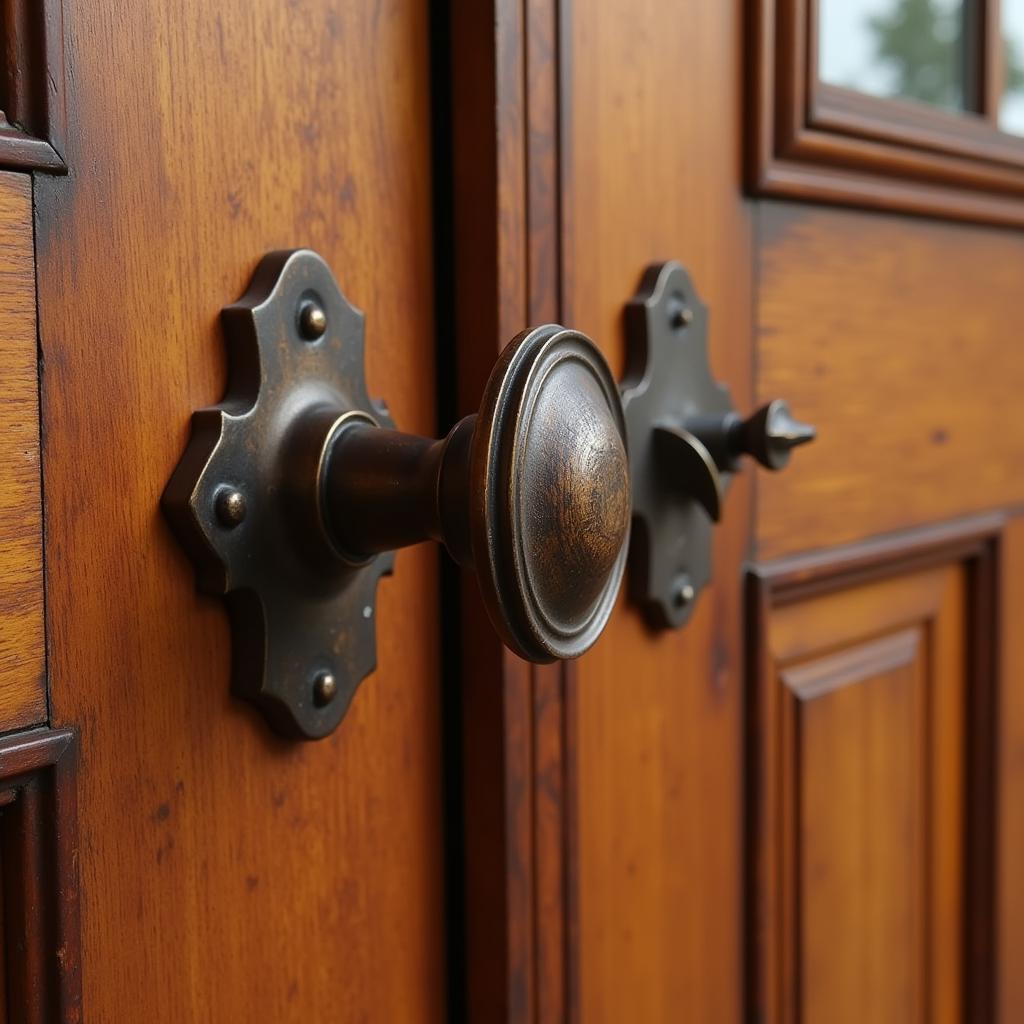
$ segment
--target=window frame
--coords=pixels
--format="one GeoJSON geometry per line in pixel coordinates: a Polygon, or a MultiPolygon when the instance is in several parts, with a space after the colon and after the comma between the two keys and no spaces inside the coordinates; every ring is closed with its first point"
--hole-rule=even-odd
{"type": "Polygon", "coordinates": [[[873,96],[821,81],[818,72],[819,0],[756,0],[752,8],[749,148],[747,158],[747,184],[753,193],[906,211],[982,222],[1024,226],[1024,138],[1001,131],[997,122],[1005,74],[1001,33],[1000,0],[979,0],[967,25],[966,96],[973,110],[949,111],[902,99],[873,96]]]}

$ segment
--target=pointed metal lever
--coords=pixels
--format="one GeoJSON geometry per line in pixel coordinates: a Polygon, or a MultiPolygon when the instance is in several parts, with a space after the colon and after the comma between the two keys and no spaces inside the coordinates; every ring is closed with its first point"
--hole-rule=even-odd
{"type": "Polygon", "coordinates": [[[815,439],[817,430],[811,425],[800,422],[794,418],[786,401],[777,399],[759,409],[740,424],[735,436],[737,451],[751,455],[763,466],[771,470],[781,470],[789,461],[792,449],[815,439]]]}

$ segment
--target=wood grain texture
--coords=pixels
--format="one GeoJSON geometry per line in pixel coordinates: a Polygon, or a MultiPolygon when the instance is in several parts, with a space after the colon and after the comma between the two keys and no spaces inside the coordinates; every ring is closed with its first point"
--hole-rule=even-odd
{"type": "Polygon", "coordinates": [[[0,172],[0,371],[3,381],[3,399],[0,403],[0,732],[44,721],[46,714],[42,525],[40,482],[39,396],[36,330],[31,181],[27,176],[0,172]]]}
{"type": "Polygon", "coordinates": [[[777,1020],[833,1021],[960,1020],[964,806],[965,762],[961,730],[965,685],[962,569],[954,567],[788,607],[778,612],[769,626],[769,642],[786,694],[780,732],[786,791],[776,828],[793,862],[783,867],[788,877],[781,887],[796,907],[791,932],[776,935],[784,956],[791,956],[793,990],[783,999],[790,1009],[777,1020]]]}
{"type": "Polygon", "coordinates": [[[927,783],[926,749],[929,732],[924,717],[927,685],[919,626],[782,672],[782,680],[795,696],[788,750],[797,834],[790,838],[800,866],[794,888],[797,907],[793,942],[799,983],[794,1019],[810,1022],[913,1021],[926,1019],[928,951],[924,934],[927,867],[927,819],[921,796],[927,783]],[[838,668],[836,660],[861,659],[860,665],[838,668]]]}
{"type": "Polygon", "coordinates": [[[992,704],[997,688],[994,569],[1006,559],[1001,516],[988,516],[756,566],[750,581],[749,834],[752,843],[749,880],[749,1014],[765,1021],[866,1019],[991,1020],[995,925],[996,819],[992,704]]]}
{"type": "Polygon", "coordinates": [[[84,1001],[90,1020],[275,1021],[442,1020],[444,1008],[439,689],[435,552],[426,546],[398,554],[395,576],[381,583],[377,672],[364,682],[340,731],[316,745],[275,740],[259,716],[228,695],[228,625],[221,604],[196,597],[191,568],[158,513],[158,497],[185,444],[191,409],[217,401],[225,383],[219,310],[239,295],[264,251],[308,244],[326,257],[345,292],[367,314],[367,377],[371,394],[385,396],[400,427],[427,434],[434,428],[427,14],[422,4],[342,5],[316,0],[176,4],[82,0],[66,10],[70,116],[69,177],[39,180],[37,218],[44,409],[53,718],[81,726],[80,808],[84,1001]]]}
{"type": "MultiPolygon", "coordinates": [[[[580,1019],[587,1021],[738,1021],[742,997],[742,656],[741,577],[749,520],[749,473],[735,480],[714,544],[714,579],[685,630],[651,633],[624,599],[601,641],[574,669],[575,799],[577,803],[575,894],[580,1019]]],[[[624,363],[623,310],[649,262],[673,258],[685,262],[711,311],[710,346],[713,369],[742,409],[750,406],[750,222],[740,195],[740,74],[742,43],[741,5],[683,1],[668,8],[655,0],[606,0],[602,4],[569,3],[563,8],[563,317],[602,343],[620,374],[624,363]]]]}
{"type": "Polygon", "coordinates": [[[1014,357],[1019,343],[1020,280],[1024,269],[1024,240],[1015,235],[945,224],[770,204],[760,207],[760,273],[757,310],[758,398],[785,397],[800,418],[818,427],[818,441],[801,451],[785,472],[758,478],[757,551],[766,558],[943,520],[1024,501],[1024,423],[1011,414],[1024,387],[1024,362],[1014,357]]]}

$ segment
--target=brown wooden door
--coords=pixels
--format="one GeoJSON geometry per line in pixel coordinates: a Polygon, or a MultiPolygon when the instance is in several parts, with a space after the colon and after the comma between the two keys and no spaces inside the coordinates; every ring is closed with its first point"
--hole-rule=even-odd
{"type": "Polygon", "coordinates": [[[1018,310],[1024,270],[1024,148],[1014,107],[1024,74],[999,34],[1019,32],[1015,3],[803,0],[392,0],[388,2],[1,2],[0,310],[4,396],[0,406],[0,881],[2,996],[10,1021],[733,1021],[1015,1021],[1024,1016],[1024,978],[1014,959],[1024,936],[1024,651],[1016,625],[1024,610],[1024,436],[1015,413],[1024,378],[1018,310]],[[683,630],[652,630],[624,592],[605,636],[577,663],[531,667],[500,647],[473,584],[424,545],[403,551],[377,602],[378,663],[337,732],[314,744],[283,740],[229,690],[231,639],[222,604],[196,595],[193,571],[159,512],[159,496],[186,443],[190,411],[222,397],[227,371],[218,311],[240,295],[264,252],[302,245],[320,251],[367,320],[367,381],[403,428],[431,435],[473,409],[500,348],[525,326],[557,320],[594,336],[619,374],[626,362],[623,310],[650,262],[681,259],[709,307],[712,368],[742,411],[781,396],[820,433],[782,474],[740,473],[713,538],[714,577],[683,630]],[[899,71],[900,25],[913,16],[945,78],[899,71]],[[871,51],[853,44],[857,12],[873,15],[898,63],[873,70],[871,51]]]}
{"type": "MultiPolygon", "coordinates": [[[[623,311],[648,263],[677,258],[687,265],[709,310],[712,369],[742,411],[781,396],[820,432],[782,474],[740,473],[714,537],[714,579],[683,630],[651,631],[625,595],[604,637],[580,662],[558,670],[498,662],[484,640],[468,641],[470,684],[501,671],[505,688],[484,709],[505,746],[467,744],[470,812],[502,798],[502,844],[466,835],[470,868],[504,879],[504,929],[491,946],[492,904],[468,901],[470,1004],[478,1019],[618,1021],[1015,1021],[1024,1010],[1016,953],[1022,927],[1019,606],[1022,437],[1014,416],[1022,381],[1018,295],[1024,269],[1024,144],[1019,136],[1020,4],[907,2],[564,0],[560,3],[454,4],[455,180],[478,185],[456,204],[456,261],[464,380],[481,373],[469,343],[486,327],[493,350],[522,318],[559,319],[594,336],[620,372],[626,363],[623,311]],[[472,140],[494,138],[483,160],[464,156],[472,140]]],[[[472,720],[486,701],[481,687],[466,697],[472,720]]]]}
{"type": "Polygon", "coordinates": [[[334,736],[313,745],[284,742],[251,707],[229,696],[229,630],[221,602],[197,596],[193,571],[160,514],[159,496],[188,438],[190,410],[218,401],[225,386],[225,353],[218,312],[242,293],[259,259],[268,250],[309,246],[321,251],[373,326],[367,374],[404,427],[434,431],[433,262],[428,17],[424,4],[47,2],[3,5],[7,67],[0,209],[3,219],[4,402],[5,426],[4,629],[4,657],[3,730],[37,726],[2,741],[0,769],[10,801],[3,813],[6,1021],[440,1021],[446,1005],[437,557],[427,548],[406,553],[380,596],[379,658],[387,668],[334,736]],[[40,541],[33,279],[37,287],[45,544],[40,541]],[[45,561],[46,677],[40,566],[45,561]]]}

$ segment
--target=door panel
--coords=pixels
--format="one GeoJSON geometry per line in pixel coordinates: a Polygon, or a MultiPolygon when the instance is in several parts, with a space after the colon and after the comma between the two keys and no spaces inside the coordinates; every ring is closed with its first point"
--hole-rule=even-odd
{"type": "Polygon", "coordinates": [[[68,176],[36,180],[49,612],[52,721],[80,729],[79,815],[84,999],[87,1018],[95,1021],[436,1020],[442,1016],[444,972],[439,689],[435,555],[427,548],[402,553],[379,598],[378,672],[362,686],[341,729],[316,745],[275,739],[260,716],[229,695],[229,635],[222,603],[196,596],[192,570],[158,511],[159,496],[184,447],[191,410],[220,400],[226,377],[219,310],[239,296],[267,250],[309,245],[327,257],[348,297],[367,313],[368,382],[372,395],[384,394],[399,425],[426,434],[434,430],[428,39],[424,5],[400,1],[381,6],[322,2],[182,4],[87,1],[64,5],[69,92],[68,176]]]}
{"type": "Polygon", "coordinates": [[[1024,939],[1024,649],[1014,624],[1024,615],[1019,332],[1020,233],[909,217],[899,209],[1014,222],[1009,198],[985,191],[1019,171],[976,160],[961,137],[954,163],[899,137],[881,156],[850,124],[838,140],[808,137],[805,3],[634,0],[343,4],[325,0],[169,4],[80,0],[43,6],[47,60],[66,63],[47,93],[49,115],[65,76],[68,131],[46,173],[0,176],[0,316],[5,316],[2,499],[0,728],[46,725],[0,742],[4,909],[8,999],[56,945],[69,959],[67,1005],[77,1005],[74,864],[81,881],[81,975],[86,1019],[165,1021],[606,1021],[1014,1021],[1024,1015],[1024,984],[1014,958],[1024,939]],[[595,336],[618,372],[626,365],[623,308],[650,262],[681,259],[709,308],[711,368],[742,412],[781,396],[821,434],[780,476],[737,473],[713,540],[713,579],[683,630],[651,630],[624,591],[606,636],[577,664],[530,667],[499,647],[474,588],[439,582],[432,549],[402,550],[378,600],[378,663],[336,734],[316,744],[284,743],[229,693],[229,632],[221,604],[196,596],[192,570],[157,510],[159,496],[186,443],[189,413],[222,397],[226,366],[218,311],[239,296],[265,251],[304,245],[320,250],[367,321],[367,380],[402,428],[427,434],[473,408],[500,347],[527,324],[558,320],[595,336]],[[885,206],[885,214],[808,205],[800,197],[885,206]],[[65,922],[17,948],[11,942],[63,909],[65,922]],[[41,530],[38,446],[41,424],[46,530],[41,530]],[[788,86],[763,59],[778,43],[788,86]],[[39,344],[32,315],[34,237],[39,344]],[[744,193],[746,180],[787,202],[744,193]]]}
{"type": "Polygon", "coordinates": [[[967,789],[965,718],[967,656],[964,568],[956,564],[806,599],[768,611],[755,730],[761,752],[753,786],[760,811],[755,839],[763,866],[757,894],[761,915],[758,968],[769,996],[764,1020],[863,1021],[959,1020],[965,876],[964,795],[967,789]]]}
{"type": "Polygon", "coordinates": [[[818,427],[819,437],[785,472],[758,479],[758,555],[767,559],[1024,501],[1024,427],[1018,417],[1006,415],[1024,389],[1024,363],[1012,356],[1019,344],[1020,275],[1024,260],[1024,238],[1015,233],[874,214],[819,209],[766,202],[758,208],[757,393],[760,402],[784,394],[800,414],[818,427]]]}
{"type": "Polygon", "coordinates": [[[0,172],[0,367],[4,397],[0,407],[0,639],[0,728],[13,729],[45,720],[46,702],[39,441],[39,411],[36,344],[35,293],[30,180],[25,176],[0,172]]]}

